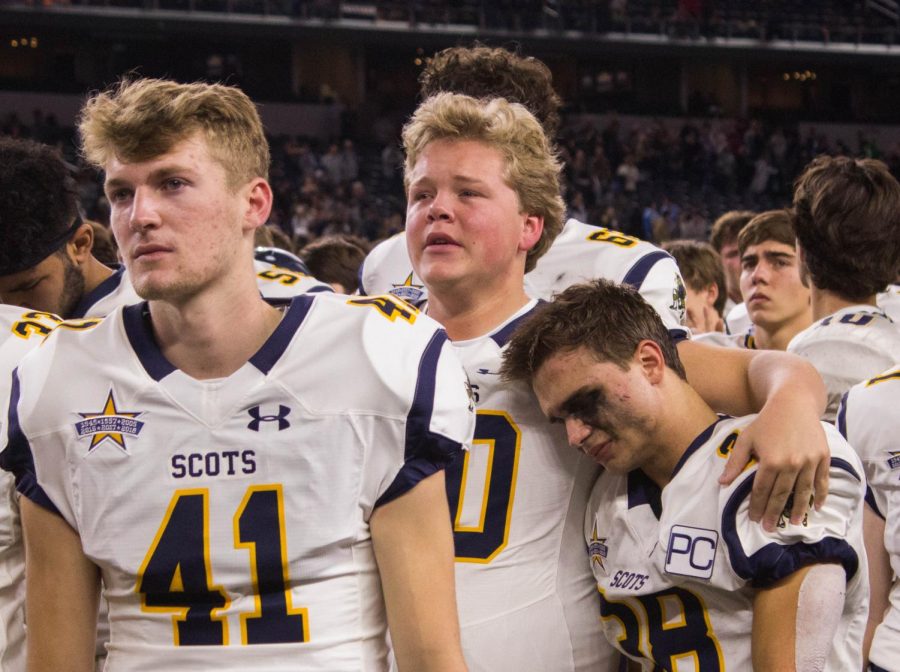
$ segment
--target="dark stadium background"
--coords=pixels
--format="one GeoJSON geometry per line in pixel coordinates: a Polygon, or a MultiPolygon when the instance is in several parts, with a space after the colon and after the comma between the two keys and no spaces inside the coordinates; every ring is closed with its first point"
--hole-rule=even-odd
{"type": "Polygon", "coordinates": [[[399,128],[417,103],[417,76],[428,57],[441,48],[480,41],[493,46],[508,46],[546,61],[566,105],[559,145],[566,163],[565,198],[576,217],[648,238],[647,218],[662,217],[666,223],[655,236],[706,238],[709,225],[723,211],[736,208],[765,209],[787,204],[793,178],[812,157],[821,153],[879,157],[900,175],[900,30],[896,0],[717,0],[413,0],[341,2],[330,0],[96,0],[89,2],[0,0],[0,131],[59,145],[77,172],[87,215],[102,222],[107,215],[97,176],[79,163],[72,124],[85,93],[108,86],[125,73],[194,80],[223,81],[240,86],[259,104],[273,147],[272,182],[278,199],[271,222],[306,240],[328,232],[352,232],[375,240],[402,228],[404,206],[397,152],[399,128]],[[619,171],[631,155],[642,177],[633,192],[619,171]]]}

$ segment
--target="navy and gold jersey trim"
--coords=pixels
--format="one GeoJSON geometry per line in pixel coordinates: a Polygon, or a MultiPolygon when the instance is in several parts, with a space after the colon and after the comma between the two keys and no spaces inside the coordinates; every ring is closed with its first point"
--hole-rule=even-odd
{"type": "Polygon", "coordinates": [[[679,459],[674,468],[672,474],[672,479],[680,471],[693,454],[697,452],[709,439],[712,435],[719,423],[728,416],[720,416],[706,428],[693,440],[679,459]]]}
{"type": "Polygon", "coordinates": [[[14,474],[17,490],[31,501],[54,513],[59,515],[59,511],[38,483],[36,477],[34,461],[31,447],[29,442],[22,430],[18,416],[18,407],[20,396],[20,385],[18,375],[18,369],[13,371],[8,416],[8,440],[6,448],[0,454],[0,467],[14,474]]]}
{"type": "MultiPolygon", "coordinates": [[[[164,357],[153,335],[148,304],[144,302],[123,308],[123,322],[127,337],[142,366],[151,378],[158,382],[175,371],[176,367],[164,357]]],[[[248,361],[263,373],[267,374],[284,353],[299,327],[306,317],[315,297],[308,295],[300,295],[293,298],[288,306],[284,316],[276,328],[259,350],[248,361]]]]}
{"type": "Polygon", "coordinates": [[[381,506],[395,499],[413,488],[416,484],[450,464],[458,455],[462,447],[459,443],[429,430],[434,407],[437,369],[442,350],[448,339],[444,330],[435,331],[420,360],[414,398],[406,422],[404,464],[391,484],[375,503],[375,507],[381,506]]]}
{"type": "Polygon", "coordinates": [[[846,417],[846,413],[849,400],[849,391],[843,394],[839,407],[835,423],[836,427],[843,438],[849,442],[847,434],[846,417]]]}
{"type": "Polygon", "coordinates": [[[276,328],[257,353],[252,356],[249,361],[264,374],[268,373],[284,353],[299,327],[305,319],[312,305],[314,297],[306,295],[301,295],[293,298],[282,319],[276,328]]]}
{"type": "Polygon", "coordinates": [[[98,302],[102,299],[111,294],[119,287],[123,279],[125,270],[124,266],[119,265],[114,268],[113,274],[106,279],[90,292],[82,297],[70,316],[64,316],[68,319],[76,319],[86,317],[89,310],[98,302]]]}
{"type": "Polygon", "coordinates": [[[672,257],[666,251],[658,250],[649,253],[640,259],[631,267],[622,280],[622,284],[628,285],[639,291],[650,270],[659,261],[672,257]]]}
{"type": "Polygon", "coordinates": [[[656,518],[659,519],[662,513],[661,494],[661,490],[657,484],[651,479],[640,469],[635,469],[627,474],[627,505],[629,509],[635,508],[642,505],[649,505],[656,518]]]}
{"type": "Polygon", "coordinates": [[[900,369],[896,369],[888,373],[874,377],[865,382],[865,386],[868,387],[876,384],[893,380],[900,380],[900,369]]]}
{"type": "Polygon", "coordinates": [[[538,300],[532,308],[510,322],[489,336],[500,348],[504,347],[520,324],[527,318],[537,309],[546,302],[542,300],[538,300]]]}
{"type": "MultiPolygon", "coordinates": [[[[731,566],[738,575],[756,588],[765,588],[790,575],[805,566],[818,563],[841,563],[849,582],[859,569],[859,556],[846,540],[833,537],[826,537],[815,543],[800,543],[788,545],[770,543],[749,556],[745,553],[737,531],[737,512],[742,503],[750,494],[756,476],[755,472],[739,485],[729,499],[722,512],[722,528],[723,538],[729,551],[731,566]]],[[[860,481],[860,476],[848,462],[839,458],[831,458],[831,467],[843,469],[860,481]]]]}
{"type": "Polygon", "coordinates": [[[272,247],[256,247],[254,250],[254,256],[255,260],[271,264],[277,267],[283,268],[294,272],[313,277],[309,268],[303,260],[297,256],[287,251],[272,247]]]}

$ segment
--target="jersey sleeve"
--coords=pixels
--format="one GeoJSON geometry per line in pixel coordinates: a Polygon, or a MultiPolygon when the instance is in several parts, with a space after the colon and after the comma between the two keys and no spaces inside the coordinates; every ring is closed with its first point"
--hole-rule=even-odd
{"type": "Polygon", "coordinates": [[[661,250],[656,250],[647,253],[636,261],[624,276],[622,282],[635,288],[641,295],[658,313],[673,339],[680,340],[689,337],[689,332],[684,323],[685,317],[685,290],[683,280],[675,260],[667,253],[661,250]]]}
{"type": "Polygon", "coordinates": [[[865,489],[865,483],[860,462],[849,446],[830,425],[824,425],[832,455],[829,476],[829,491],[824,507],[818,511],[811,507],[800,525],[792,525],[783,513],[773,533],[766,532],[761,525],[749,520],[749,497],[756,474],[756,468],[747,471],[728,488],[723,491],[720,499],[721,525],[732,568],[740,578],[757,588],[767,587],[808,565],[819,563],[837,563],[843,567],[849,581],[865,561],[857,551],[862,545],[862,505],[865,489]]]}
{"type": "Polygon", "coordinates": [[[406,419],[402,465],[390,484],[380,494],[374,506],[379,506],[399,497],[425,478],[446,467],[458,456],[459,452],[471,445],[475,422],[474,406],[467,378],[444,331],[436,331],[424,351],[420,360],[414,396],[406,419]]]}
{"type": "MultiPolygon", "coordinates": [[[[3,450],[0,454],[0,466],[15,476],[16,489],[24,496],[44,508],[62,516],[68,524],[77,529],[72,499],[71,483],[67,477],[68,463],[65,443],[58,432],[49,432],[38,448],[29,429],[30,425],[40,421],[39,413],[35,411],[35,399],[43,385],[42,374],[43,366],[30,366],[35,363],[34,356],[25,358],[21,366],[13,372],[7,415],[2,434],[3,450]]],[[[52,339],[45,344],[50,347],[52,339]]]]}

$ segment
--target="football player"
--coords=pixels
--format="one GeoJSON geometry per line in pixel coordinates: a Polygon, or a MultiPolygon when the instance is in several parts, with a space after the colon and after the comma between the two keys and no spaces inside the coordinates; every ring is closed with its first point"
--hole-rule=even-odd
{"type": "MultiPolygon", "coordinates": [[[[564,208],[558,189],[559,165],[538,121],[522,106],[499,99],[484,101],[445,92],[424,102],[404,129],[408,253],[416,273],[428,290],[427,312],[445,327],[468,373],[478,408],[474,448],[448,468],[447,483],[456,542],[458,596],[464,651],[471,669],[496,671],[526,669],[593,670],[612,664],[599,638],[596,593],[588,567],[582,564],[581,520],[597,467],[572,451],[565,451],[565,434],[547,426],[529,386],[502,382],[498,376],[503,350],[517,325],[538,303],[527,294],[524,278],[561,228],[564,208]]],[[[745,464],[751,438],[759,450],[767,473],[756,478],[752,517],[774,528],[798,472],[774,467],[773,460],[790,462],[779,441],[794,442],[786,433],[801,432],[803,449],[814,447],[815,457],[797,455],[807,466],[797,485],[797,496],[809,501],[814,473],[824,455],[818,418],[824,398],[821,382],[808,364],[780,353],[752,353],[680,342],[690,373],[717,407],[738,412],[755,407],[767,396],[764,417],[744,432],[725,480],[733,479],[745,464]],[[766,506],[764,500],[771,491],[775,496],[766,506]]],[[[806,512],[806,504],[792,508],[791,517],[798,522],[806,512]]],[[[825,483],[817,478],[816,497],[825,494],[825,483]]]]}
{"type": "Polygon", "coordinates": [[[865,481],[860,460],[832,426],[824,426],[832,456],[829,496],[822,510],[810,510],[796,525],[783,516],[772,532],[750,522],[748,497],[758,472],[754,462],[725,489],[716,482],[732,449],[753,418],[719,416],[695,393],[662,321],[633,289],[601,280],[568,289],[516,331],[505,354],[503,373],[511,379],[532,385],[546,418],[564,427],[570,445],[605,469],[592,491],[582,530],[600,595],[603,626],[608,641],[646,669],[751,670],[860,670],[861,645],[867,610],[866,558],[862,542],[865,481]]]}
{"type": "Polygon", "coordinates": [[[715,251],[709,243],[693,240],[676,240],[663,242],[663,249],[674,257],[685,283],[686,324],[694,335],[709,333],[724,333],[722,313],[726,300],[725,278],[720,255],[715,251]]]}
{"type": "Polygon", "coordinates": [[[810,163],[795,183],[791,221],[796,237],[801,276],[810,286],[813,324],[793,337],[786,349],[810,360],[825,380],[829,395],[825,418],[833,422],[842,395],[853,385],[876,375],[900,360],[900,332],[895,324],[876,304],[876,294],[883,291],[897,276],[900,265],[900,185],[883,163],[877,160],[822,156],[810,163]]]}
{"type": "MultiPolygon", "coordinates": [[[[19,507],[12,475],[2,471],[0,475],[0,668],[6,672],[25,672],[25,633],[24,622],[25,582],[24,578],[25,560],[19,513],[19,507]]],[[[0,303],[0,402],[6,407],[9,398],[11,374],[25,354],[37,347],[61,320],[56,315],[28,310],[0,303]]]]}
{"type": "Polygon", "coordinates": [[[701,335],[698,340],[729,346],[756,349],[784,350],[795,335],[810,325],[812,320],[809,288],[801,281],[796,251],[796,241],[787,211],[774,210],[761,213],[753,218],[738,234],[738,246],[742,267],[740,281],[742,295],[751,320],[751,326],[739,333],[701,335]]]}
{"type": "MultiPolygon", "coordinates": [[[[525,281],[530,297],[546,299],[573,283],[596,277],[604,277],[636,287],[659,312],[675,336],[685,334],[685,289],[676,264],[668,254],[650,243],[604,228],[590,225],[569,218],[548,250],[527,273],[525,281]]],[[[561,100],[553,88],[551,71],[543,62],[532,57],[523,57],[501,48],[477,46],[448,48],[435,55],[424,68],[420,77],[420,92],[423,99],[441,91],[461,93],[478,98],[501,97],[524,105],[541,123],[548,138],[552,141],[557,135],[561,100]]],[[[423,303],[427,297],[427,289],[413,269],[407,249],[404,232],[377,245],[364,261],[360,274],[360,294],[389,292],[415,303],[423,303]]]]}
{"type": "MultiPolygon", "coordinates": [[[[100,262],[92,253],[94,233],[90,223],[83,220],[79,212],[77,188],[66,165],[55,149],[27,140],[4,138],[0,140],[0,209],[4,214],[0,226],[0,298],[3,302],[57,314],[65,318],[102,317],[118,306],[140,302],[125,267],[109,267],[100,262]]],[[[259,290],[266,298],[285,299],[307,292],[331,291],[329,287],[309,276],[264,260],[270,253],[261,247],[255,265],[259,290]]]]}
{"type": "Polygon", "coordinates": [[[900,368],[896,367],[853,387],[844,397],[838,413],[837,427],[862,459],[868,486],[864,516],[864,528],[870,583],[870,609],[863,650],[871,672],[884,672],[895,668],[900,657],[900,551],[900,491],[897,484],[900,461],[897,438],[900,433],[900,417],[897,413],[897,401],[900,397],[900,368]]]}
{"type": "Polygon", "coordinates": [[[329,293],[298,296],[281,312],[260,298],[252,261],[253,231],[266,221],[272,205],[268,148],[256,108],[246,95],[228,86],[148,80],[125,81],[87,101],[80,122],[84,155],[104,171],[112,227],[133,285],[146,302],[118,309],[94,325],[63,323],[14,377],[3,466],[16,472],[26,544],[29,670],[87,672],[93,669],[93,635],[100,576],[109,606],[111,637],[105,670],[148,669],[385,670],[388,666],[386,626],[400,670],[463,670],[453,584],[453,553],[443,469],[471,439],[474,421],[464,373],[438,325],[393,297],[350,299],[329,293]]]}

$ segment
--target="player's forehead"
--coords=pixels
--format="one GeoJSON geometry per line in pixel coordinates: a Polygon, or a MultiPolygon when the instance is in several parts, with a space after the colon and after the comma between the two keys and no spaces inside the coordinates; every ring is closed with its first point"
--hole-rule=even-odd
{"type": "Polygon", "coordinates": [[[439,177],[450,178],[459,182],[476,182],[503,181],[506,170],[506,160],[501,150],[497,147],[484,141],[472,139],[442,139],[431,140],[421,151],[411,169],[410,182],[414,183],[418,180],[427,180],[439,177]]]}
{"type": "Polygon", "coordinates": [[[545,413],[551,410],[556,411],[574,394],[583,389],[590,387],[603,387],[609,378],[609,369],[617,368],[614,364],[602,361],[585,347],[581,346],[575,349],[557,351],[546,358],[535,371],[533,379],[533,386],[542,408],[545,413]]]}
{"type": "Polygon", "coordinates": [[[750,256],[763,257],[777,257],[792,258],[796,257],[796,252],[795,247],[773,239],[768,239],[755,244],[749,245],[745,248],[742,258],[750,256]]]}
{"type": "Polygon", "coordinates": [[[198,130],[174,142],[166,151],[159,155],[140,160],[126,160],[113,153],[105,165],[105,181],[107,185],[112,185],[146,179],[147,176],[181,171],[191,171],[200,174],[207,174],[211,171],[219,171],[224,175],[224,169],[213,156],[208,140],[203,132],[198,130]]]}

